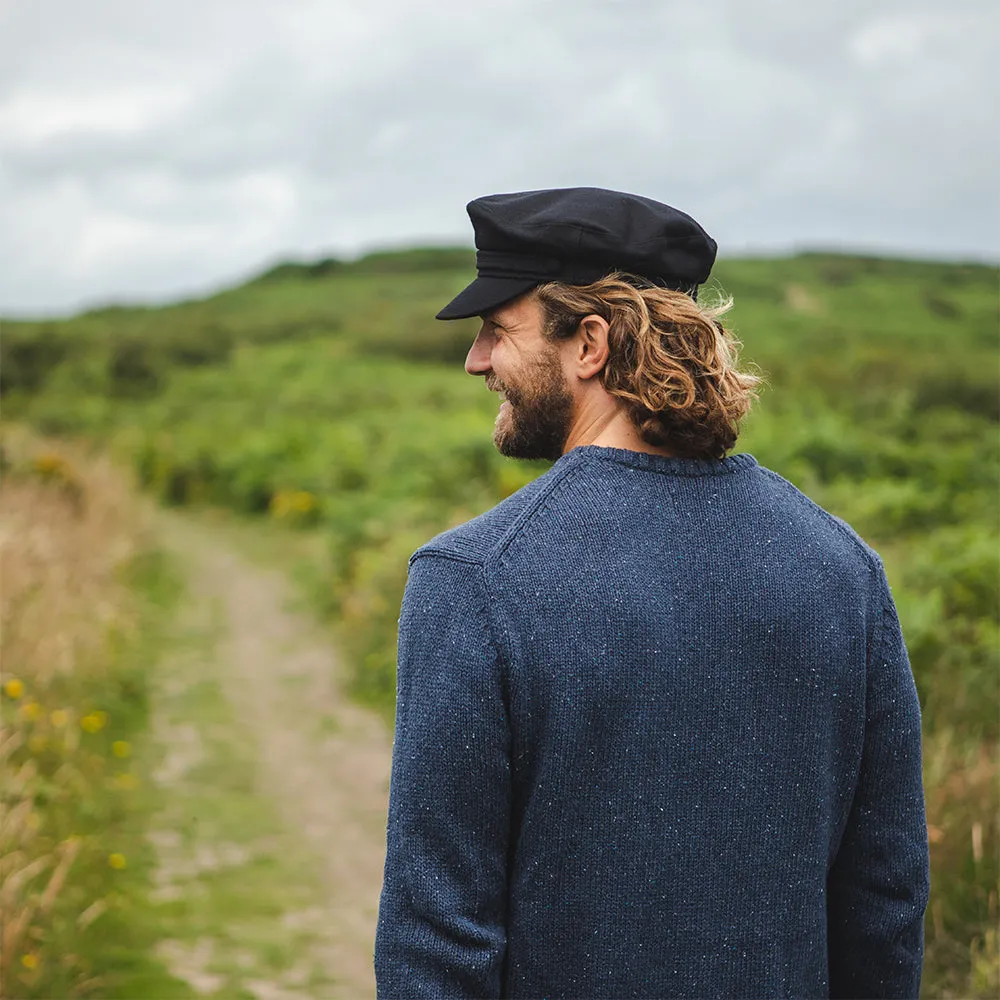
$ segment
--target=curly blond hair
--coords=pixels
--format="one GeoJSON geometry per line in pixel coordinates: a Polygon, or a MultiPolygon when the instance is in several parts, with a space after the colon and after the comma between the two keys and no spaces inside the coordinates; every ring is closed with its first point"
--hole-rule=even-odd
{"type": "Polygon", "coordinates": [[[740,421],[756,398],[760,377],[737,368],[739,341],[716,319],[731,308],[732,299],[703,307],[685,293],[653,285],[643,279],[616,272],[583,287],[550,282],[535,289],[545,316],[545,336],[552,341],[573,337],[585,315],[599,315],[609,323],[609,359],[600,377],[607,392],[623,402],[642,439],[650,445],[669,449],[678,457],[721,458],[736,444],[740,421]]]}

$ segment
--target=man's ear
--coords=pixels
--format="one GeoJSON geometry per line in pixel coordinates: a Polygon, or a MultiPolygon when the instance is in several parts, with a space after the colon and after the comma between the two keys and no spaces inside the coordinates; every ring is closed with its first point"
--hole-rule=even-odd
{"type": "Polygon", "coordinates": [[[584,317],[580,322],[575,336],[573,340],[575,351],[572,362],[575,373],[580,379],[590,379],[597,375],[604,369],[609,357],[608,337],[609,325],[605,319],[595,313],[584,317]]]}

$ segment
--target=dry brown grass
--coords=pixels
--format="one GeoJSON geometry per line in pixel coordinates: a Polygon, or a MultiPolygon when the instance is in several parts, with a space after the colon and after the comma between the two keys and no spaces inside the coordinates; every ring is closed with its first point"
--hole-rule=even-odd
{"type": "Polygon", "coordinates": [[[0,612],[3,675],[16,675],[48,685],[56,674],[97,669],[109,629],[128,628],[133,620],[125,610],[130,604],[127,588],[118,577],[119,567],[135,553],[144,528],[135,500],[123,476],[105,457],[88,455],[67,445],[43,442],[20,430],[6,432],[3,445],[8,466],[0,495],[0,558],[2,562],[2,600],[0,612]]]}
{"type": "Polygon", "coordinates": [[[66,913],[67,882],[72,883],[82,846],[102,851],[73,832],[81,800],[105,794],[107,741],[101,739],[108,717],[92,700],[115,652],[137,627],[135,600],[120,571],[142,545],[146,533],[144,519],[126,480],[107,460],[67,445],[42,440],[16,427],[5,431],[3,442],[3,484],[0,493],[0,666],[3,696],[0,765],[3,813],[0,817],[0,908],[4,917],[0,939],[0,997],[33,994],[52,982],[52,964],[59,964],[58,981],[72,983],[73,996],[88,990],[84,965],[74,970],[75,954],[55,954],[49,934],[56,909],[62,922],[84,927],[102,911],[103,900],[69,892],[75,912],[66,913]]]}
{"type": "Polygon", "coordinates": [[[997,812],[1000,795],[1000,762],[995,744],[963,741],[953,730],[945,730],[927,736],[924,749],[925,780],[932,877],[932,893],[926,931],[925,996],[986,999],[1000,996],[1000,948],[998,944],[998,871],[1000,867],[1000,817],[997,812]]]}

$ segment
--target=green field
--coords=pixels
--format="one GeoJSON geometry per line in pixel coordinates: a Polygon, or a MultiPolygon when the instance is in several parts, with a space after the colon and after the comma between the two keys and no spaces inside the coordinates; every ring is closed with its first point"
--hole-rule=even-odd
{"type": "MultiPolygon", "coordinates": [[[[466,250],[418,250],[374,255],[352,263],[285,264],[238,288],[201,300],[158,309],[107,308],[62,321],[4,322],[0,367],[7,417],[28,422],[43,432],[99,440],[133,466],[142,484],[172,505],[213,503],[325,535],[327,558],[310,570],[309,585],[318,608],[336,620],[357,695],[390,715],[394,688],[395,627],[409,553],[432,534],[482,511],[545,469],[500,458],[490,441],[496,401],[460,367],[476,328],[475,321],[441,324],[431,317],[469,279],[473,260],[466,250]]],[[[767,384],[738,444],[854,526],[883,556],[900,612],[924,711],[925,768],[935,882],[927,928],[926,996],[994,996],[997,986],[998,524],[1000,389],[997,274],[995,267],[807,254],[783,260],[721,260],[709,289],[735,297],[730,321],[767,384]]]]}

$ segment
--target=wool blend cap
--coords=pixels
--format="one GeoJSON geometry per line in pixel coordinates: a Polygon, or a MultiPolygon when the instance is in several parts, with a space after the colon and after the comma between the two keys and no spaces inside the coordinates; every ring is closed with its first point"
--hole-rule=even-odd
{"type": "Polygon", "coordinates": [[[637,276],[657,285],[696,294],[697,286],[709,277],[718,246],[693,218],[670,206],[640,196],[596,188],[570,188],[491,195],[473,200],[466,207],[474,228],[478,277],[436,315],[438,319],[458,319],[483,314],[545,282],[558,281],[574,285],[588,284],[617,270],[637,276]]]}

